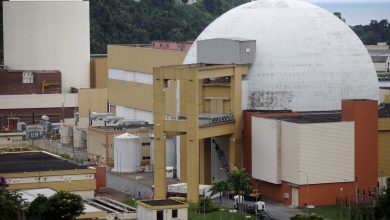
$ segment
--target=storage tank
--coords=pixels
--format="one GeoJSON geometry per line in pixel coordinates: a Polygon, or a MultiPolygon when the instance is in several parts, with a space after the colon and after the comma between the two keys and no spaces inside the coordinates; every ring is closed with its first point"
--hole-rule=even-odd
{"type": "MultiPolygon", "coordinates": [[[[173,138],[166,138],[166,166],[168,167],[172,167],[176,168],[176,148],[175,139],[173,138]]],[[[150,156],[151,160],[151,164],[154,165],[154,137],[152,134],[150,137],[150,152],[151,152],[150,156]]]]}
{"type": "Polygon", "coordinates": [[[124,134],[114,137],[114,165],[113,172],[123,172],[130,173],[138,171],[140,167],[141,163],[141,145],[139,141],[139,137],[128,133],[124,133],[124,134]]]}

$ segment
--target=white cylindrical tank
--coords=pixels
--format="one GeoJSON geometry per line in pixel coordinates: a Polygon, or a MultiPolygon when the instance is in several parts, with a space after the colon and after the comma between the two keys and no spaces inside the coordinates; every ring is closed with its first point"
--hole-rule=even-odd
{"type": "Polygon", "coordinates": [[[124,134],[114,137],[114,165],[113,172],[123,172],[130,173],[138,171],[140,167],[141,163],[141,157],[139,137],[128,133],[124,133],[124,134]]]}
{"type": "MultiPolygon", "coordinates": [[[[176,148],[175,139],[173,138],[167,138],[166,141],[166,167],[172,167],[176,168],[176,148]]],[[[151,164],[154,165],[154,137],[152,134],[150,137],[150,152],[151,164]]]]}

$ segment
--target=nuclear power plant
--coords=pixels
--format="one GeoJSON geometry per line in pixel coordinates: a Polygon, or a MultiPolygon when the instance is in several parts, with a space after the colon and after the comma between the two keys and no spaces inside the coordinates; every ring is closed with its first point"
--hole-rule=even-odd
{"type": "MultiPolygon", "coordinates": [[[[342,201],[373,202],[386,187],[386,178],[390,177],[390,86],[378,80],[377,70],[385,68],[384,58],[387,50],[390,58],[390,51],[387,45],[365,45],[347,24],[330,12],[306,1],[296,0],[258,0],[243,4],[224,13],[207,26],[194,41],[178,42],[156,40],[148,44],[127,44],[107,45],[107,55],[84,56],[89,49],[89,1],[16,1],[4,2],[4,55],[5,66],[0,73],[9,84],[0,84],[0,116],[0,146],[29,141],[43,149],[82,158],[82,163],[99,167],[87,169],[96,176],[88,176],[88,199],[92,199],[106,183],[122,193],[145,200],[138,201],[138,211],[113,202],[120,212],[102,208],[106,215],[121,216],[125,212],[133,219],[156,219],[164,211],[174,219],[188,219],[188,205],[176,198],[195,204],[203,197],[219,197],[212,193],[211,185],[218,180],[227,180],[233,169],[242,168],[250,175],[253,192],[265,199],[275,201],[291,207],[334,205],[342,201]],[[47,52],[53,48],[57,38],[64,40],[59,52],[49,56],[47,52]],[[44,19],[44,27],[49,27],[51,35],[44,29],[35,28],[44,19]],[[32,37],[20,33],[31,30],[32,37]],[[33,14],[30,27],[27,22],[33,14]],[[24,55],[35,52],[34,57],[24,55]],[[66,14],[62,6],[71,12],[66,14]]],[[[93,204],[110,200],[99,198],[87,202],[93,204]]]]}

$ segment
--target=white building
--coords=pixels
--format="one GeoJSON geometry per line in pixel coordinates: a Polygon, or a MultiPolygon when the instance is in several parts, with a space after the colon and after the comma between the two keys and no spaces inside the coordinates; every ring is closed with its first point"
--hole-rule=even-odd
{"type": "Polygon", "coordinates": [[[70,0],[66,1],[3,1],[3,23],[4,45],[4,63],[6,68],[17,70],[59,70],[62,74],[62,91],[66,93],[70,91],[70,87],[81,88],[89,88],[90,80],[90,39],[89,16],[89,1],[75,0],[70,0]]]}
{"type": "Polygon", "coordinates": [[[381,42],[376,45],[366,45],[366,47],[368,51],[369,52],[375,67],[376,72],[390,72],[390,51],[389,47],[390,46],[385,43],[381,42]]]}

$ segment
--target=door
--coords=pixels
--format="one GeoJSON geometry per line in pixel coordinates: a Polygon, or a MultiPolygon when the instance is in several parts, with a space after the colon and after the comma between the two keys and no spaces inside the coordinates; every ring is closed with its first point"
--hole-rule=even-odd
{"type": "Polygon", "coordinates": [[[298,207],[299,203],[299,188],[295,187],[292,187],[292,204],[290,204],[294,207],[298,207]]]}

